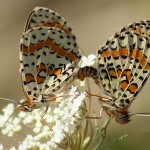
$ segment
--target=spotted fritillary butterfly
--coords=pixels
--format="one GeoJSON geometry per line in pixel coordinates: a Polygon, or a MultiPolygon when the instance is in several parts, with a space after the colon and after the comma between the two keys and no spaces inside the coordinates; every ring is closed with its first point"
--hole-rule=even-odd
{"type": "Polygon", "coordinates": [[[150,21],[141,21],[139,22],[133,23],[129,25],[124,27],[122,30],[118,32],[113,36],[104,44],[97,50],[97,69],[102,89],[103,89],[106,99],[101,98],[100,100],[104,109],[109,115],[114,116],[119,123],[128,123],[129,121],[128,109],[136,97],[143,87],[148,78],[150,74],[150,21]]]}

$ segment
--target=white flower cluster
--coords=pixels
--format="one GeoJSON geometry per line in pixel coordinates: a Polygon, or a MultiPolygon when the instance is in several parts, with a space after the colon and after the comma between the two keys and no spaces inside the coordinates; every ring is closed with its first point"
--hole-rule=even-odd
{"type": "Polygon", "coordinates": [[[49,143],[47,144],[56,149],[64,149],[70,148],[69,145],[71,137],[77,131],[80,126],[83,119],[85,118],[87,110],[86,111],[86,106],[84,102],[85,97],[85,93],[79,93],[75,87],[74,88],[73,87],[69,93],[73,96],[71,96],[64,100],[65,99],[62,99],[60,104],[56,113],[59,117],[59,118],[56,122],[55,126],[52,128],[54,133],[53,138],[52,136],[51,141],[47,142],[49,143]]]}
{"type": "MultiPolygon", "coordinates": [[[[69,149],[70,144],[70,140],[74,133],[76,133],[81,124],[82,120],[85,118],[87,110],[86,111],[86,106],[84,101],[85,97],[85,93],[80,93],[77,89],[76,87],[72,87],[68,92],[69,96],[59,99],[58,105],[53,108],[49,108],[48,111],[44,117],[45,125],[40,122],[40,114],[42,114],[44,110],[45,109],[38,109],[31,112],[32,113],[20,112],[18,113],[18,117],[14,117],[19,121],[15,121],[13,117],[9,119],[9,120],[5,126],[3,127],[2,132],[4,134],[14,136],[13,134],[17,131],[21,130],[21,123],[26,124],[24,125],[31,127],[34,123],[33,130],[33,134],[35,135],[27,135],[23,142],[19,145],[18,150],[34,149],[46,150],[44,149],[55,149],[69,149]],[[14,129],[16,125],[18,130],[14,129]],[[11,129],[11,133],[10,135],[10,131],[11,129]]],[[[1,119],[2,117],[6,118],[6,113],[10,112],[11,111],[7,117],[14,111],[14,106],[9,104],[3,111],[4,112],[5,112],[3,116],[1,115],[1,119]],[[9,112],[8,110],[9,107],[9,112]]],[[[2,122],[0,122],[0,126],[2,126],[4,122],[4,118],[2,122]]],[[[15,150],[15,147],[12,147],[11,150],[15,150]]],[[[3,148],[2,144],[0,146],[3,148]]]]}
{"type": "Polygon", "coordinates": [[[4,148],[2,144],[0,144],[0,150],[3,150],[4,148]]]}
{"type": "MultiPolygon", "coordinates": [[[[34,149],[47,150],[51,149],[53,150],[66,149],[64,150],[70,149],[71,141],[73,141],[73,135],[77,132],[81,125],[83,119],[85,118],[87,110],[86,111],[86,106],[84,101],[85,97],[85,93],[80,93],[77,89],[76,87],[72,87],[67,93],[71,96],[61,98],[56,102],[58,102],[55,106],[49,107],[48,111],[44,117],[43,123],[40,122],[41,118],[41,116],[44,112],[46,108],[36,109],[29,113],[30,112],[21,112],[15,111],[15,107],[13,104],[9,104],[2,110],[4,115],[0,115],[0,127],[2,127],[1,132],[3,135],[7,135],[9,139],[9,137],[15,137],[16,134],[20,132],[24,131],[23,124],[27,129],[28,127],[30,132],[32,128],[32,132],[28,133],[28,129],[26,132],[28,134],[24,140],[19,145],[17,149],[18,150],[34,149]],[[14,110],[17,114],[17,116],[13,115],[14,116],[10,117],[14,110]],[[5,125],[4,124],[8,118],[10,118],[9,119],[5,125]]],[[[87,57],[83,56],[79,64],[79,67],[84,68],[82,67],[94,65],[96,56],[92,54],[87,57]]],[[[85,81],[80,81],[78,85],[80,86],[84,86],[85,85],[85,81]]],[[[1,142],[0,145],[0,150],[1,150],[5,149],[1,142]]],[[[16,150],[16,148],[12,146],[11,150],[16,150]]]]}
{"type": "Polygon", "coordinates": [[[80,66],[78,67],[84,68],[82,67],[88,66],[92,66],[95,62],[96,56],[94,54],[90,54],[88,57],[84,56],[82,56],[81,60],[78,65],[80,66]]]}
{"type": "Polygon", "coordinates": [[[12,113],[13,113],[15,108],[13,104],[8,104],[7,106],[2,109],[2,110],[4,114],[2,115],[0,115],[0,127],[4,126],[2,130],[1,131],[3,132],[1,133],[10,137],[13,136],[14,133],[19,131],[21,128],[20,122],[21,120],[17,117],[10,117],[12,113]],[[5,125],[4,124],[6,121],[7,123],[5,125]],[[8,122],[7,121],[7,119],[9,119],[8,122]]]}

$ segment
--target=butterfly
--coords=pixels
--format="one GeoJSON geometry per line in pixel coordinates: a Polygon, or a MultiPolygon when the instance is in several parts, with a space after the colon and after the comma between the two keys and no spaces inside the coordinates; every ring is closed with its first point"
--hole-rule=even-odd
{"type": "Polygon", "coordinates": [[[39,108],[45,105],[48,106],[49,102],[56,100],[56,95],[62,92],[70,86],[75,79],[83,80],[87,77],[91,77],[97,82],[98,77],[96,72],[98,71],[94,68],[91,70],[89,66],[84,69],[79,68],[78,64],[81,59],[82,55],[83,55],[76,41],[76,37],[73,32],[70,26],[63,17],[62,17],[57,13],[47,8],[41,7],[35,7],[31,13],[27,21],[24,32],[21,39],[20,50],[20,68],[22,83],[23,90],[26,98],[26,100],[20,104],[17,108],[18,110],[27,111],[31,111],[35,109],[39,108]]]}
{"type": "Polygon", "coordinates": [[[142,89],[148,78],[150,74],[150,21],[146,20],[147,21],[143,21],[135,22],[131,24],[124,27],[120,31],[116,33],[110,38],[96,51],[97,57],[96,65],[99,81],[101,85],[101,89],[104,97],[101,97],[100,100],[102,107],[109,116],[115,117],[116,121],[122,124],[128,123],[130,120],[130,116],[128,112],[128,108],[129,108],[136,97],[142,89]]]}
{"type": "Polygon", "coordinates": [[[48,105],[49,102],[55,100],[56,94],[61,93],[67,86],[71,84],[75,77],[79,69],[78,64],[80,60],[82,55],[79,47],[76,41],[76,38],[66,20],[57,13],[47,8],[41,7],[36,7],[31,13],[29,17],[23,34],[21,39],[20,50],[20,69],[23,89],[26,99],[19,107],[18,105],[18,110],[27,111],[31,111],[34,109],[39,108],[44,105],[48,105]]]}

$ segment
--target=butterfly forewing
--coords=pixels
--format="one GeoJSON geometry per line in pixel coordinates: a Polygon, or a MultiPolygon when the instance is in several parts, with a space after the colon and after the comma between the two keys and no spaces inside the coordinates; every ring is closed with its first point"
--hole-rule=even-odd
{"type": "Polygon", "coordinates": [[[54,11],[47,8],[41,7],[37,7],[35,8],[34,8],[29,17],[26,24],[25,31],[26,31],[35,27],[43,26],[48,27],[56,27],[61,29],[65,32],[69,34],[75,38],[75,36],[72,32],[72,30],[70,26],[62,16],[61,16],[56,12],[54,12],[54,11]]]}

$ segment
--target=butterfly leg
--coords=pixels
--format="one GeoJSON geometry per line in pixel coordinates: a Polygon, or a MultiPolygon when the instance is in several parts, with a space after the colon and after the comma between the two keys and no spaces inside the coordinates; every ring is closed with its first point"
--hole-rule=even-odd
{"type": "Polygon", "coordinates": [[[44,118],[44,117],[48,110],[49,106],[49,104],[46,108],[46,109],[42,115],[41,116],[41,123],[44,125],[48,126],[48,128],[52,131],[53,131],[52,126],[48,123],[46,121],[44,118]]]}
{"type": "Polygon", "coordinates": [[[46,106],[46,110],[44,112],[41,117],[41,119],[43,119],[48,110],[49,106],[50,105],[46,106]]]}
{"type": "Polygon", "coordinates": [[[86,90],[87,96],[95,96],[99,98],[100,98],[101,101],[108,102],[112,100],[113,99],[110,99],[106,97],[101,96],[97,94],[92,94],[87,91],[86,90]]]}
{"type": "Polygon", "coordinates": [[[99,113],[99,117],[94,117],[88,116],[85,118],[92,119],[101,119],[102,118],[103,108],[101,108],[99,113]]]}

